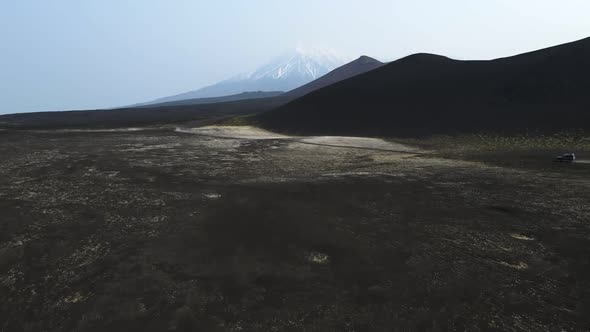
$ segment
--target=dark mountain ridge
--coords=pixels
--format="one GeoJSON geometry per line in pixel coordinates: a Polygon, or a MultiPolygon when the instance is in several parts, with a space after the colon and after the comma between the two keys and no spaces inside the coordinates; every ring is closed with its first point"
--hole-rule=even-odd
{"type": "Polygon", "coordinates": [[[417,54],[406,57],[364,74],[359,75],[313,92],[276,109],[258,116],[257,120],[264,126],[271,129],[303,133],[328,134],[406,136],[461,133],[478,131],[519,132],[530,130],[552,132],[568,129],[590,129],[590,38],[516,56],[487,61],[462,61],[431,54],[417,54]]]}
{"type": "MultiPolygon", "coordinates": [[[[287,94],[277,91],[255,91],[236,94],[222,97],[202,98],[178,100],[154,104],[139,104],[117,109],[103,110],[90,110],[51,112],[40,112],[0,115],[0,128],[18,128],[22,129],[31,128],[113,128],[129,126],[143,126],[185,122],[202,121],[207,118],[216,119],[239,115],[254,114],[276,108],[296,98],[299,93],[287,94]]],[[[313,81],[301,91],[307,92],[311,89],[316,89],[351,76],[370,70],[381,63],[374,59],[367,57],[362,57],[356,60],[338,68],[328,74],[313,81]]]]}
{"type": "Polygon", "coordinates": [[[175,106],[136,108],[127,108],[108,110],[91,110],[48,112],[22,113],[0,115],[0,130],[5,129],[56,129],[79,128],[120,128],[132,126],[156,126],[191,122],[196,126],[213,122],[222,119],[235,116],[254,114],[274,109],[290,100],[279,97],[252,99],[210,104],[175,106]]]}
{"type": "Polygon", "coordinates": [[[357,59],[342,66],[337,68],[323,76],[305,85],[285,93],[285,96],[295,98],[300,97],[314,91],[341,81],[381,67],[384,63],[367,56],[362,56],[357,59]]]}

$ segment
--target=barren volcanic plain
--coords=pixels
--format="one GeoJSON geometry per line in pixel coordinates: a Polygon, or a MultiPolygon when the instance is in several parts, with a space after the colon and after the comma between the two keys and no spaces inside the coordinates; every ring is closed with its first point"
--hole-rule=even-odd
{"type": "MultiPolygon", "coordinates": [[[[292,137],[249,127],[205,127],[98,130],[5,130],[0,133],[0,331],[371,331],[416,330],[576,331],[590,329],[590,163],[557,164],[550,159],[564,148],[551,146],[544,150],[518,143],[518,149],[498,148],[457,141],[396,141],[373,138],[322,137],[292,137]]],[[[582,157],[589,152],[587,140],[576,152],[582,157]]]]}

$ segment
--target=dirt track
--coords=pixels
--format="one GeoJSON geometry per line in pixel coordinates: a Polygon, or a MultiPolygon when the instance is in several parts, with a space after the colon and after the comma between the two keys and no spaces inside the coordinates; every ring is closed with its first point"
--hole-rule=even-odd
{"type": "Polygon", "coordinates": [[[0,223],[0,331],[101,331],[230,330],[301,331],[477,330],[520,331],[587,330],[590,326],[586,313],[590,311],[590,206],[590,179],[585,174],[499,167],[478,162],[439,158],[434,152],[374,139],[315,137],[288,137],[246,128],[215,128],[175,131],[160,130],[93,132],[0,132],[0,206],[2,213],[0,223]]]}

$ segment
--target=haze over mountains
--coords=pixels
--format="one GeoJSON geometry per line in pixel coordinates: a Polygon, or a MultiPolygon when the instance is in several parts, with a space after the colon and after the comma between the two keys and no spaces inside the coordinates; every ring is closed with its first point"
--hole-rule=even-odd
{"type": "Polygon", "coordinates": [[[172,101],[160,103],[150,104],[143,104],[139,106],[133,106],[135,107],[148,108],[159,107],[182,106],[196,105],[209,104],[230,102],[244,100],[253,99],[270,98],[278,96],[284,93],[281,91],[257,91],[253,92],[245,92],[237,94],[225,96],[204,98],[186,99],[176,101],[172,101]]]}
{"type": "Polygon", "coordinates": [[[590,129],[590,38],[516,56],[488,61],[461,61],[430,54],[416,54],[393,62],[372,71],[323,88],[258,117],[258,122],[269,128],[308,134],[377,135],[391,136],[422,135],[483,131],[516,132],[535,130],[554,132],[566,129],[590,129]]]}
{"type": "MultiPolygon", "coordinates": [[[[544,133],[575,129],[590,130],[590,38],[516,56],[487,61],[460,61],[433,54],[417,54],[386,64],[367,57],[362,57],[288,93],[270,92],[245,93],[206,99],[175,101],[146,107],[104,111],[37,113],[1,116],[0,125],[7,128],[34,128],[99,126],[106,127],[172,123],[202,119],[204,115],[217,118],[235,115],[257,114],[253,123],[272,130],[294,132],[303,134],[381,136],[415,136],[477,132],[502,132],[521,133],[529,131],[544,133]],[[210,103],[206,105],[197,105],[192,103],[210,103]]],[[[245,81],[273,77],[277,78],[288,77],[290,73],[307,73],[308,78],[320,74],[296,61],[289,66],[268,66],[254,74],[245,75],[245,81]]]]}
{"type": "Polygon", "coordinates": [[[308,83],[324,75],[347,62],[346,58],[338,56],[327,50],[297,48],[281,55],[265,65],[250,73],[241,74],[213,85],[192,91],[158,99],[141,105],[152,104],[157,104],[190,99],[220,97],[234,95],[246,92],[256,92],[289,91],[308,83]]]}

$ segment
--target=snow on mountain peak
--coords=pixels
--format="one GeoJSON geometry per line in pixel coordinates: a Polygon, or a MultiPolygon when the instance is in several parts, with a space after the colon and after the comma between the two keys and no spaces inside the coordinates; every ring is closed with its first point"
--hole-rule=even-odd
{"type": "Polygon", "coordinates": [[[305,48],[300,46],[277,57],[265,65],[252,72],[238,75],[231,78],[200,89],[156,100],[158,102],[167,102],[188,99],[220,97],[255,91],[290,91],[306,84],[349,62],[348,59],[334,55],[334,52],[325,49],[311,48],[305,48]]]}
{"type": "Polygon", "coordinates": [[[330,71],[346,63],[347,59],[335,55],[335,53],[327,49],[311,48],[306,48],[299,46],[294,49],[286,52],[253,72],[249,74],[237,76],[236,79],[252,79],[256,80],[263,79],[281,79],[294,78],[303,81],[309,81],[314,80],[324,75],[330,71]]]}

